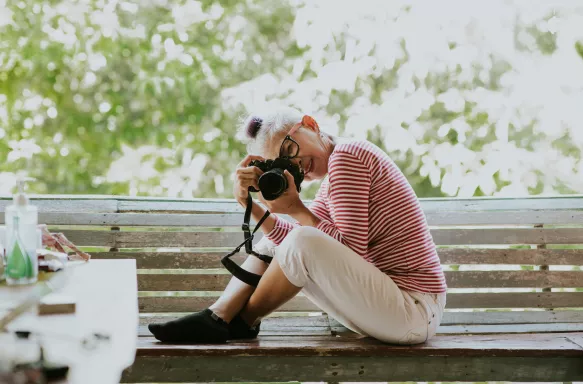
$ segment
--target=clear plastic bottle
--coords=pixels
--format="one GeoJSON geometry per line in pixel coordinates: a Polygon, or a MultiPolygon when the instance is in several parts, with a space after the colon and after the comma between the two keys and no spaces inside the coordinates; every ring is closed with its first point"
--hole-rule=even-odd
{"type": "Polygon", "coordinates": [[[12,285],[19,284],[30,284],[37,281],[38,273],[38,261],[36,253],[38,238],[37,234],[38,214],[37,207],[29,204],[29,200],[24,191],[24,180],[18,180],[18,191],[14,198],[13,204],[6,208],[5,216],[6,226],[6,266],[5,273],[7,283],[12,285]]]}

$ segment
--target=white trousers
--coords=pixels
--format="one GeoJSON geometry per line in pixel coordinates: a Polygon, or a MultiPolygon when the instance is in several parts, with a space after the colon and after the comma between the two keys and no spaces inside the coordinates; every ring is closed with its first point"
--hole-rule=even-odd
{"type": "Polygon", "coordinates": [[[430,294],[401,290],[391,278],[343,244],[313,227],[298,227],[288,234],[284,241],[278,246],[264,238],[255,246],[258,252],[274,256],[277,260],[289,281],[294,285],[303,288],[301,292],[323,311],[327,313],[349,329],[362,335],[369,336],[388,343],[403,344],[415,344],[422,343],[434,336],[442,318],[446,301],[446,294],[430,294]]]}

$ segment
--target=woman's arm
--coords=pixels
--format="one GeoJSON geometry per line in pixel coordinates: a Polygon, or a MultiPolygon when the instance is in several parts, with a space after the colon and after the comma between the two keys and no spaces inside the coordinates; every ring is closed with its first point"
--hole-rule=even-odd
{"type": "MultiPolygon", "coordinates": [[[[368,252],[369,232],[369,202],[372,179],[369,168],[356,156],[346,152],[338,152],[333,154],[330,160],[328,170],[328,181],[323,184],[314,202],[309,209],[297,198],[293,196],[286,197],[282,200],[270,203],[276,212],[284,212],[290,215],[302,226],[312,226],[329,235],[350,248],[363,257],[368,252]]],[[[287,235],[294,227],[294,225],[277,217],[276,224],[272,232],[268,233],[267,237],[275,243],[280,244],[287,235]]]]}
{"type": "Polygon", "coordinates": [[[299,198],[294,200],[294,204],[289,209],[286,213],[296,220],[296,223],[292,223],[286,220],[281,219],[275,215],[271,215],[275,220],[275,224],[271,232],[266,232],[266,236],[277,245],[281,244],[289,232],[299,225],[316,227],[322,219],[329,219],[327,208],[323,197],[322,192],[326,187],[328,181],[324,181],[315,198],[308,209],[299,198]]]}
{"type": "MultiPolygon", "coordinates": [[[[263,223],[260,229],[261,229],[264,234],[268,234],[273,231],[274,228],[278,219],[275,215],[270,215],[263,223]]],[[[266,210],[258,204],[253,201],[251,215],[254,221],[257,223],[261,220],[264,215],[266,210]]]]}
{"type": "Polygon", "coordinates": [[[338,152],[331,157],[329,165],[329,186],[326,216],[318,218],[314,213],[301,208],[296,212],[290,214],[303,225],[313,226],[347,246],[363,257],[368,252],[369,232],[369,201],[371,185],[371,174],[366,165],[358,158],[350,153],[338,152]]]}

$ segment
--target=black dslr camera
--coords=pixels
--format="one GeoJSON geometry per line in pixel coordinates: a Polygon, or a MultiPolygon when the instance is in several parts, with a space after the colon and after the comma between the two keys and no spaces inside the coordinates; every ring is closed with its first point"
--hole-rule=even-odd
{"type": "MultiPolygon", "coordinates": [[[[264,160],[266,161],[254,160],[248,166],[254,166],[260,169],[264,172],[262,176],[260,176],[258,183],[259,188],[264,198],[269,201],[277,199],[280,196],[289,188],[284,171],[285,169],[293,176],[298,192],[302,191],[300,186],[304,179],[304,172],[301,167],[293,163],[288,159],[281,157],[271,160],[264,160]]],[[[260,192],[250,186],[249,191],[252,192],[260,192]]]]}

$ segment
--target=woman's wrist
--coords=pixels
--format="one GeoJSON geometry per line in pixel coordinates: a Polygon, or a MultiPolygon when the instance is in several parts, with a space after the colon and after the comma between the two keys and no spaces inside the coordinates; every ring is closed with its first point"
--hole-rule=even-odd
{"type": "MultiPolygon", "coordinates": [[[[254,201],[252,203],[252,208],[251,212],[254,222],[258,223],[265,214],[266,210],[254,201]]],[[[270,215],[264,222],[260,228],[264,234],[270,233],[274,228],[276,224],[276,220],[274,216],[270,215]]]]}
{"type": "Polygon", "coordinates": [[[291,216],[303,226],[307,226],[316,227],[320,224],[321,220],[311,211],[302,203],[295,211],[290,213],[290,217],[291,216]]]}

